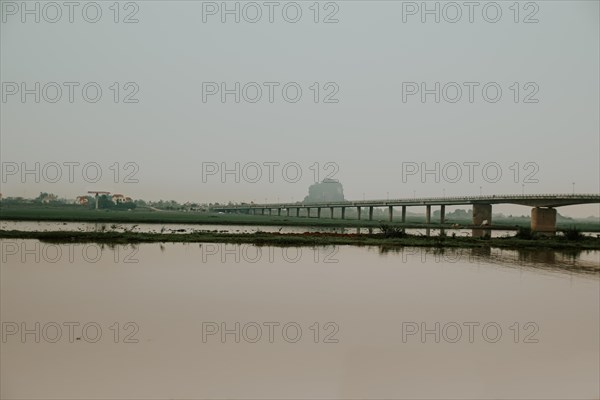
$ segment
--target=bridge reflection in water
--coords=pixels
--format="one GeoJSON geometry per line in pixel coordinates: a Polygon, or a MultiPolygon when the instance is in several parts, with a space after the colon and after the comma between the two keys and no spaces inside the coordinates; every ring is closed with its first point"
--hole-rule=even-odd
{"type": "Polygon", "coordinates": [[[463,263],[475,264],[480,263],[495,264],[499,266],[540,270],[561,271],[572,273],[595,274],[600,273],[600,265],[598,261],[598,251],[582,250],[521,249],[512,250],[489,247],[467,248],[442,248],[408,247],[386,246],[378,246],[379,253],[383,255],[388,254],[399,255],[404,262],[415,261],[415,256],[420,257],[422,262],[434,262],[442,264],[463,263]]]}

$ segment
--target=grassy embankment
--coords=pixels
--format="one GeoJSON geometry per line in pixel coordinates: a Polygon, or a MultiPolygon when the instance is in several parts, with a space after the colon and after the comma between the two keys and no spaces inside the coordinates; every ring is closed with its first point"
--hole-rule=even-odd
{"type": "MultiPolygon", "coordinates": [[[[471,228],[471,221],[465,220],[449,220],[443,225],[435,223],[426,225],[423,216],[408,215],[406,223],[402,224],[399,220],[395,219],[392,223],[387,222],[387,218],[376,218],[372,221],[366,220],[330,218],[326,209],[322,218],[317,218],[259,215],[202,213],[174,211],[154,211],[147,209],[137,209],[133,211],[93,210],[76,207],[35,206],[25,207],[11,207],[1,206],[0,211],[0,220],[35,221],[86,222],[141,223],[233,225],[291,226],[346,227],[379,227],[382,222],[409,228],[450,228],[454,223],[463,228],[471,228]]],[[[523,218],[497,219],[491,229],[516,230],[518,226],[529,227],[529,219],[523,218]]],[[[558,223],[556,227],[560,230],[575,227],[581,231],[594,232],[600,232],[600,223],[578,221],[574,223],[558,223]]]]}

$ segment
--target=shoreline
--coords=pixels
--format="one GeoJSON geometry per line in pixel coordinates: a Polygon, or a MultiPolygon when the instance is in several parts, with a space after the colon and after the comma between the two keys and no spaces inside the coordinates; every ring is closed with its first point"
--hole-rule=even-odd
{"type": "MultiPolygon", "coordinates": [[[[427,224],[418,217],[408,215],[406,223],[396,220],[379,219],[367,220],[330,218],[273,216],[266,215],[220,214],[205,213],[201,214],[175,211],[124,211],[80,210],[44,208],[27,209],[7,208],[0,208],[0,221],[47,222],[75,222],[108,223],[167,224],[212,225],[275,226],[279,227],[284,226],[335,228],[378,228],[382,225],[386,225],[409,229],[479,229],[516,231],[521,227],[529,227],[530,223],[510,223],[500,222],[487,226],[477,226],[463,220],[455,220],[447,221],[443,224],[434,222],[427,224]]],[[[575,227],[583,232],[600,232],[600,225],[592,223],[557,223],[557,232],[575,227]]]]}
{"type": "Polygon", "coordinates": [[[293,233],[245,233],[237,234],[204,232],[175,234],[169,233],[111,232],[50,231],[44,232],[36,231],[0,230],[0,239],[33,239],[51,243],[96,243],[119,244],[175,242],[184,243],[217,243],[248,244],[278,246],[325,246],[334,245],[410,247],[457,248],[474,248],[481,247],[515,249],[579,250],[600,250],[600,239],[588,237],[571,241],[561,237],[541,237],[534,239],[521,239],[513,237],[493,238],[453,237],[406,235],[399,237],[387,237],[382,234],[293,233]]]}

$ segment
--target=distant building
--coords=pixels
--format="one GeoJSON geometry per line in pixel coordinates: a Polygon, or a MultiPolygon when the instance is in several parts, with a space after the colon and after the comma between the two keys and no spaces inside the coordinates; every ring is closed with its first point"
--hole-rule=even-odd
{"type": "Polygon", "coordinates": [[[330,202],[345,201],[342,184],[338,180],[332,179],[324,179],[323,181],[314,184],[309,187],[309,194],[304,199],[304,203],[330,202]]]}
{"type": "Polygon", "coordinates": [[[112,201],[116,204],[124,203],[126,201],[126,197],[122,194],[113,194],[112,197],[112,201]]]}
{"type": "Polygon", "coordinates": [[[46,204],[57,201],[58,199],[58,197],[56,195],[52,194],[46,194],[40,198],[40,202],[44,204],[46,204]]]}

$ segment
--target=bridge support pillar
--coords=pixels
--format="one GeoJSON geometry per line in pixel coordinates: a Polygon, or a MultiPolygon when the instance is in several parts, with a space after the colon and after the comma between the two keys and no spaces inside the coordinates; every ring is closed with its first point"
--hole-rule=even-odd
{"type": "Polygon", "coordinates": [[[287,208],[286,211],[288,218],[290,215],[290,208],[287,208]]]}
{"type": "Polygon", "coordinates": [[[440,208],[440,223],[443,224],[445,223],[445,205],[441,205],[440,208]]]}
{"type": "Polygon", "coordinates": [[[369,208],[369,220],[372,220],[373,218],[373,209],[374,207],[372,206],[370,207],[369,208]]]}
{"type": "Polygon", "coordinates": [[[265,215],[265,210],[263,207],[262,211],[262,215],[265,215]]]}
{"type": "Polygon", "coordinates": [[[402,206],[401,222],[404,223],[406,222],[406,206],[402,206]]]}
{"type": "Polygon", "coordinates": [[[357,212],[358,220],[362,219],[361,218],[361,207],[357,207],[357,212]]]}
{"type": "Polygon", "coordinates": [[[306,208],[307,212],[307,217],[310,218],[311,216],[311,208],[309,207],[306,208]]]}
{"type": "Polygon", "coordinates": [[[481,225],[487,222],[488,225],[491,225],[492,219],[492,204],[473,204],[473,225],[481,225]]]}
{"type": "Polygon", "coordinates": [[[296,217],[299,217],[300,215],[300,208],[296,208],[296,217]]]}
{"type": "Polygon", "coordinates": [[[330,215],[331,219],[334,219],[334,207],[330,207],[330,215]]]}
{"type": "MultiPolygon", "coordinates": [[[[492,224],[492,204],[473,204],[473,225],[477,226],[488,225],[492,224]]],[[[472,229],[472,237],[491,237],[491,229],[472,229]]]]}
{"type": "Polygon", "coordinates": [[[431,222],[431,205],[426,205],[426,224],[430,224],[431,222]]]}
{"type": "Polygon", "coordinates": [[[345,219],[345,211],[346,207],[341,207],[341,219],[345,219]]]}
{"type": "Polygon", "coordinates": [[[317,218],[321,218],[321,209],[319,206],[317,209],[317,218]]]}
{"type": "Polygon", "coordinates": [[[272,211],[273,211],[270,207],[269,210],[269,215],[271,216],[272,215],[272,211]]]}
{"type": "Polygon", "coordinates": [[[278,208],[278,216],[281,216],[282,209],[280,208],[278,208]]]}
{"type": "Polygon", "coordinates": [[[393,206],[389,206],[388,209],[389,211],[388,216],[389,218],[389,222],[392,222],[393,218],[393,206]]]}
{"type": "Polygon", "coordinates": [[[556,209],[552,208],[544,208],[536,207],[532,208],[531,215],[531,230],[537,234],[541,235],[550,236],[554,236],[556,232],[556,217],[557,213],[556,209]]]}

